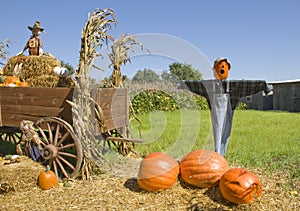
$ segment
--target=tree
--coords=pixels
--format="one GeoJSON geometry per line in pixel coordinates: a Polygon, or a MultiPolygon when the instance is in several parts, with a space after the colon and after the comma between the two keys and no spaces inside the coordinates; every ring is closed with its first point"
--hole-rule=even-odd
{"type": "Polygon", "coordinates": [[[138,70],[138,71],[134,76],[132,80],[133,82],[140,83],[151,83],[160,81],[159,75],[154,72],[153,70],[145,68],[144,70],[138,70]]]}
{"type": "Polygon", "coordinates": [[[200,80],[202,79],[202,75],[199,71],[192,67],[192,65],[175,62],[169,65],[169,69],[170,75],[166,72],[163,73],[162,78],[165,80],[170,80],[174,82],[176,82],[180,80],[200,80]]]}
{"type": "Polygon", "coordinates": [[[172,81],[173,79],[171,74],[166,70],[162,72],[161,77],[163,81],[172,81]]]}
{"type": "MultiPolygon", "coordinates": [[[[8,51],[4,49],[9,47],[9,43],[12,42],[8,39],[4,39],[6,40],[0,42],[0,59],[1,59],[5,60],[7,57],[8,51]]],[[[0,63],[1,65],[5,65],[1,62],[0,63]]]]}
{"type": "Polygon", "coordinates": [[[67,68],[69,72],[69,75],[71,75],[75,73],[75,71],[72,65],[63,61],[61,61],[61,66],[67,68]]]}

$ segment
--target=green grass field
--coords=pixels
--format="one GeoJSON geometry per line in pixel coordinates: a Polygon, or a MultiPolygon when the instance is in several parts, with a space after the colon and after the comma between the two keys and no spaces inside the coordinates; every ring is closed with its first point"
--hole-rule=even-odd
{"type": "MultiPolygon", "coordinates": [[[[231,135],[226,155],[225,157],[231,165],[236,165],[251,168],[262,168],[270,172],[275,171],[289,171],[292,178],[300,177],[300,113],[295,113],[272,111],[236,110],[233,119],[233,123],[231,135]]],[[[136,146],[136,151],[145,154],[155,151],[163,151],[179,159],[191,150],[198,149],[209,149],[214,150],[213,138],[211,126],[210,112],[207,110],[203,111],[199,111],[183,110],[185,111],[163,112],[153,112],[148,114],[138,115],[142,122],[141,132],[144,143],[136,146]]],[[[138,137],[138,123],[132,122],[132,129],[134,137],[138,137]]]]}

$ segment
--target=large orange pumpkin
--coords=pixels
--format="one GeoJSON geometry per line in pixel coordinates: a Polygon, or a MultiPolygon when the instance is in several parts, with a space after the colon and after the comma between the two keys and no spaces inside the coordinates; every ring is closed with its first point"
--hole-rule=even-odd
{"type": "Polygon", "coordinates": [[[38,183],[39,187],[43,190],[48,190],[54,187],[57,187],[58,185],[58,181],[57,177],[55,173],[49,169],[49,166],[47,166],[45,171],[41,172],[38,177],[38,183]]]}
{"type": "Polygon", "coordinates": [[[217,183],[221,177],[226,171],[228,167],[228,164],[224,157],[218,153],[210,150],[194,150],[183,157],[180,163],[180,176],[183,181],[188,184],[201,188],[206,188],[211,187],[217,184],[217,183]]]}
{"type": "Polygon", "coordinates": [[[262,187],[260,182],[257,176],[253,173],[247,170],[240,168],[234,168],[230,169],[221,177],[219,185],[222,196],[227,200],[233,203],[240,204],[245,204],[253,202],[256,199],[262,194],[262,187]]]}
{"type": "Polygon", "coordinates": [[[168,155],[161,152],[154,152],[145,157],[141,163],[139,168],[137,180],[138,186],[142,189],[153,192],[169,188],[175,184],[177,180],[179,172],[179,167],[178,163],[175,159],[168,155]]]}

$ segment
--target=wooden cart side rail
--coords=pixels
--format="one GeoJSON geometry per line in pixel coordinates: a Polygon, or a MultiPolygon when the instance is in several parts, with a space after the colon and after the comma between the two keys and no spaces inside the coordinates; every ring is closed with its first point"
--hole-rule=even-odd
{"type": "MultiPolygon", "coordinates": [[[[2,126],[19,126],[20,122],[25,119],[30,120],[34,122],[43,117],[54,116],[60,117],[72,125],[72,113],[70,105],[65,100],[71,100],[72,102],[74,89],[66,88],[55,88],[33,87],[0,87],[0,102],[2,126]]],[[[122,88],[114,89],[116,88],[96,88],[91,91],[91,97],[101,106],[104,116],[104,122],[107,129],[110,130],[129,125],[129,93],[128,89],[122,88]]],[[[91,120],[95,128],[93,134],[98,135],[100,132],[95,118],[91,120]]],[[[92,104],[90,109],[94,109],[92,104]]]]}
{"type": "Polygon", "coordinates": [[[70,94],[71,91],[72,93],[72,89],[68,88],[58,88],[36,87],[0,87],[0,100],[2,105],[29,105],[40,106],[57,107],[61,107],[63,104],[65,100],[70,94]]]}
{"type": "Polygon", "coordinates": [[[20,122],[25,119],[30,120],[34,122],[42,117],[53,116],[65,116],[67,119],[67,121],[71,121],[71,110],[65,101],[67,99],[72,99],[73,93],[73,89],[69,88],[58,88],[36,87],[0,87],[0,96],[1,118],[1,126],[19,126],[20,122]]]}
{"type": "Polygon", "coordinates": [[[64,108],[54,107],[36,106],[18,105],[1,105],[2,115],[17,115],[19,114],[37,116],[54,116],[61,112],[63,109],[64,108]]]}
{"type": "MultiPolygon", "coordinates": [[[[108,131],[109,130],[126,126],[129,124],[129,93],[128,89],[124,88],[96,88],[98,89],[93,89],[91,92],[91,96],[100,106],[104,115],[104,123],[108,131]]],[[[100,134],[99,128],[95,127],[97,128],[94,128],[94,132],[95,136],[100,134]]],[[[98,124],[94,121],[93,125],[97,126],[98,124]]]]}
{"type": "Polygon", "coordinates": [[[26,97],[26,99],[25,101],[23,97],[8,97],[0,95],[1,97],[1,101],[2,105],[30,105],[41,106],[50,107],[48,106],[55,107],[61,107],[63,103],[64,99],[63,97],[53,97],[43,96],[33,97],[35,96],[30,97],[26,97]]]}
{"type": "Polygon", "coordinates": [[[41,97],[45,96],[45,92],[46,93],[48,97],[65,96],[65,98],[68,94],[72,89],[73,88],[58,87],[54,88],[46,87],[15,87],[1,86],[0,89],[0,96],[18,96],[18,97],[24,94],[28,97],[41,97]]]}

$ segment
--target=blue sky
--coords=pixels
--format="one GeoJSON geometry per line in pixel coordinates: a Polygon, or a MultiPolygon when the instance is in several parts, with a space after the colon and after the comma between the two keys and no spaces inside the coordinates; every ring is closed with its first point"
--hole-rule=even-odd
{"type": "MultiPolygon", "coordinates": [[[[137,0],[60,0],[43,1],[29,0],[25,1],[15,0],[1,0],[1,21],[0,42],[7,38],[13,40],[8,50],[11,57],[21,51],[31,34],[27,27],[32,25],[38,19],[47,34],[40,34],[44,44],[44,51],[49,52],[59,59],[71,64],[76,68],[79,61],[79,56],[81,32],[89,12],[93,12],[97,8],[110,8],[114,9],[118,23],[116,28],[111,30],[111,34],[116,38],[121,34],[136,34],[153,38],[151,41],[157,41],[159,37],[169,37],[173,44],[169,45],[163,39],[157,44],[159,50],[155,49],[155,44],[146,43],[149,50],[153,47],[155,53],[150,56],[145,55],[132,57],[132,64],[126,64],[122,72],[130,76],[139,69],[150,68],[157,71],[167,70],[169,64],[175,61],[190,63],[202,72],[205,79],[212,78],[211,67],[215,58],[224,57],[228,58],[232,66],[228,79],[261,79],[269,82],[279,80],[300,79],[300,29],[299,25],[300,15],[300,1],[294,0],[229,0],[225,1],[217,0],[153,0],[149,1],[137,0]]],[[[96,61],[102,64],[104,68],[108,69],[104,61],[96,61]]]]}

